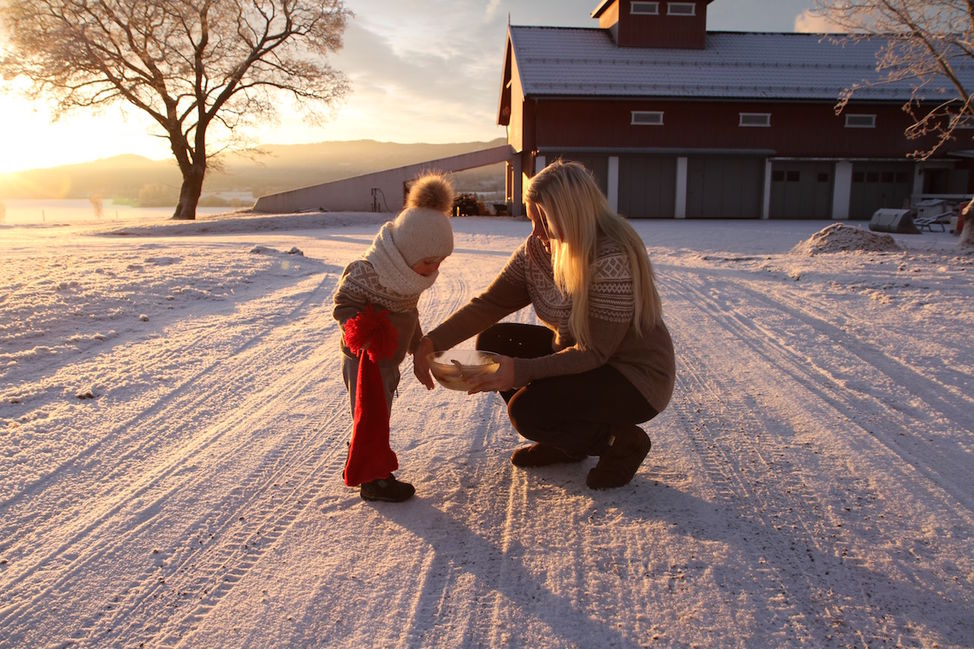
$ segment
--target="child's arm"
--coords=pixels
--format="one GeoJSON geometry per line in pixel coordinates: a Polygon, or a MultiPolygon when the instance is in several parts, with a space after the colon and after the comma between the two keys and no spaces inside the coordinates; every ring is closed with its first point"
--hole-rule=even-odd
{"type": "Polygon", "coordinates": [[[356,289],[354,283],[346,280],[352,267],[351,263],[345,270],[333,298],[334,302],[333,316],[340,324],[343,330],[346,321],[354,317],[370,303],[364,298],[361,291],[356,289]]]}
{"type": "Polygon", "coordinates": [[[419,317],[418,310],[415,311],[416,321],[416,325],[414,329],[412,337],[407,348],[410,354],[414,354],[418,346],[420,341],[424,335],[422,330],[422,326],[419,317]]]}

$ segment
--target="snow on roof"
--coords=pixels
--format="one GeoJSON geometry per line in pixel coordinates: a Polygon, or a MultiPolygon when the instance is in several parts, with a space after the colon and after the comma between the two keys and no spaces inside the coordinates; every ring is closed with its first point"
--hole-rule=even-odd
{"type": "MultiPolygon", "coordinates": [[[[838,43],[828,36],[819,34],[781,33],[707,32],[705,50],[617,47],[606,29],[588,28],[510,26],[511,40],[525,95],[576,96],[640,96],[686,98],[835,100],[843,89],[866,79],[879,79],[876,69],[877,54],[886,41],[880,38],[857,42],[838,43]]],[[[907,81],[862,88],[856,95],[858,100],[901,101],[910,98],[914,85],[907,81]]],[[[974,65],[964,62],[962,74],[974,83],[974,65]]]]}

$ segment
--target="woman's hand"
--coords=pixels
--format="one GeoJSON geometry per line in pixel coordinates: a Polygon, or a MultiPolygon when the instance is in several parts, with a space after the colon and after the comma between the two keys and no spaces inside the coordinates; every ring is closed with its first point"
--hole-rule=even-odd
{"type": "Polygon", "coordinates": [[[428,359],[429,355],[434,351],[433,341],[425,335],[420,341],[413,353],[413,368],[414,374],[419,381],[431,391],[434,387],[434,382],[430,370],[428,359]]]}
{"type": "Polygon", "coordinates": [[[510,357],[502,355],[498,356],[499,364],[498,370],[492,374],[487,375],[482,379],[475,382],[471,381],[467,394],[474,394],[479,392],[498,391],[503,391],[510,390],[514,384],[514,360],[510,357]]]}

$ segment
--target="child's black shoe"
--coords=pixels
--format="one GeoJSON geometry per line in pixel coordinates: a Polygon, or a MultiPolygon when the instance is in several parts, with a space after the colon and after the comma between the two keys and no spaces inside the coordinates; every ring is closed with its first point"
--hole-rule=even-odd
{"type": "Polygon", "coordinates": [[[398,481],[392,473],[386,478],[363,483],[360,488],[360,495],[363,500],[370,501],[401,502],[409,499],[414,495],[415,489],[412,484],[398,481]]]}

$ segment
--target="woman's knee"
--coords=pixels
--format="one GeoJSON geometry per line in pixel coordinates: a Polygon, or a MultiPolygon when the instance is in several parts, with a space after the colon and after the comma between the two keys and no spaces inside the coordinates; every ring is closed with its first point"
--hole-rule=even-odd
{"type": "Polygon", "coordinates": [[[550,404],[546,404],[539,400],[537,393],[529,388],[522,388],[513,395],[508,402],[508,415],[515,430],[524,437],[536,441],[547,441],[552,415],[550,404]]]}
{"type": "Polygon", "coordinates": [[[499,329],[500,325],[494,325],[479,333],[475,342],[475,349],[485,351],[500,351],[503,342],[509,338],[503,334],[502,330],[499,329]]]}
{"type": "Polygon", "coordinates": [[[478,350],[495,352],[507,356],[523,358],[531,358],[546,355],[552,353],[551,344],[552,335],[551,331],[544,327],[519,323],[498,323],[486,329],[477,336],[475,346],[478,350]]]}

